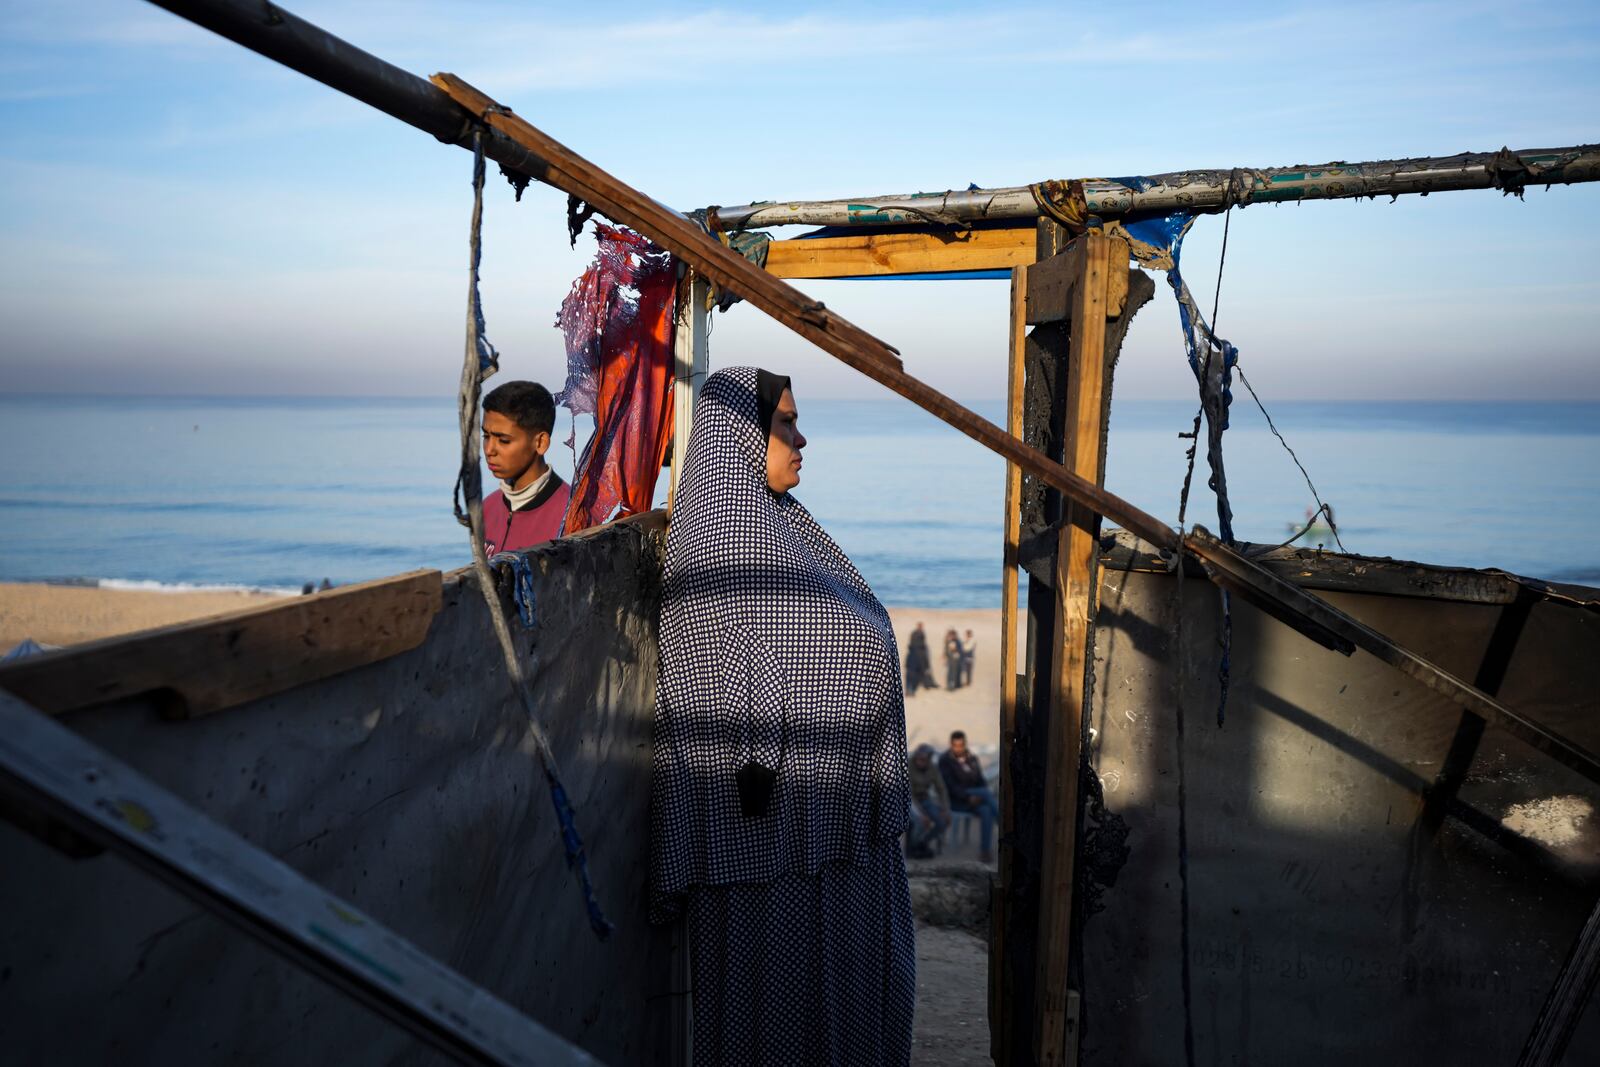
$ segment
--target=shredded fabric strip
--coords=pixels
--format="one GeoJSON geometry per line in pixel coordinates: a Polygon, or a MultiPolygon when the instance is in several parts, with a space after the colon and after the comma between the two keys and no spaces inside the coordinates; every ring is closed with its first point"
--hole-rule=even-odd
{"type": "Polygon", "coordinates": [[[557,321],[565,339],[568,375],[556,400],[574,415],[589,414],[595,418],[595,431],[577,463],[563,533],[572,532],[650,509],[657,479],[671,441],[677,268],[670,255],[636,233],[596,222],[593,226],[598,245],[595,261],[575,283],[562,304],[557,321]]]}

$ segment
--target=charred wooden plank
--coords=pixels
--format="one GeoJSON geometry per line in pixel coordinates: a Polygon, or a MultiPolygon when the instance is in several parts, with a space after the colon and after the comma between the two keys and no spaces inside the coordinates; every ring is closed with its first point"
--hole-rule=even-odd
{"type": "MultiPolygon", "coordinates": [[[[1100,517],[1077,502],[1068,502],[1056,549],[1055,673],[1050,710],[1044,803],[1045,827],[1037,941],[1034,1032],[1034,1062],[1047,1066],[1076,1062],[1075,1050],[1068,1047],[1069,965],[1072,941],[1083,727],[1088,684],[1100,517]]],[[[1056,259],[1066,268],[1071,330],[1067,368],[1064,457],[1077,475],[1099,482],[1103,468],[1104,427],[1110,383],[1104,348],[1113,274],[1122,277],[1121,293],[1126,294],[1127,252],[1124,242],[1091,232],[1056,259]]],[[[1053,267],[1042,263],[1031,271],[1053,267]]]]}

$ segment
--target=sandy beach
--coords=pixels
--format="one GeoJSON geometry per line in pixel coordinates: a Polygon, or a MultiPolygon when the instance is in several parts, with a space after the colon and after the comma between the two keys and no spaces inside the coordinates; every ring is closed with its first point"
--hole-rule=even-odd
{"type": "Polygon", "coordinates": [[[178,591],[136,590],[36,583],[0,583],[0,655],[28,637],[45,646],[62,646],[164,626],[259,605],[276,598],[277,594],[237,591],[178,591]]]}
{"type": "Polygon", "coordinates": [[[906,698],[908,745],[913,748],[924,741],[942,750],[947,746],[950,731],[960,729],[967,733],[970,745],[987,760],[998,745],[1000,614],[999,609],[963,609],[889,608],[900,648],[902,670],[909,637],[918,621],[923,624],[933,661],[933,674],[942,687],[946,679],[942,652],[944,636],[948,629],[955,629],[965,642],[966,631],[972,630],[975,653],[971,684],[952,691],[942,688],[933,690],[921,689],[906,698]]]}
{"type": "MultiPolygon", "coordinates": [[[[69,645],[251,607],[271,599],[274,594],[227,591],[154,591],[33,583],[0,583],[0,655],[28,637],[43,645],[69,645]]],[[[904,662],[905,646],[916,623],[923,623],[934,658],[934,673],[942,685],[945,679],[941,651],[945,631],[973,632],[976,651],[972,683],[957,690],[920,690],[906,700],[908,744],[931,743],[943,750],[952,729],[966,730],[971,745],[987,757],[998,744],[999,650],[1000,614],[997,609],[960,610],[890,608],[904,662]]]]}

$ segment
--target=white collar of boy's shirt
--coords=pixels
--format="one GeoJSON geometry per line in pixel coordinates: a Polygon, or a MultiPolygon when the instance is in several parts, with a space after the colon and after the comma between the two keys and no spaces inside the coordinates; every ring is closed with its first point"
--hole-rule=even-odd
{"type": "Polygon", "coordinates": [[[501,485],[503,493],[511,510],[517,510],[533,500],[538,493],[543,489],[553,472],[549,467],[542,476],[520,490],[513,489],[510,483],[502,481],[501,485]]]}

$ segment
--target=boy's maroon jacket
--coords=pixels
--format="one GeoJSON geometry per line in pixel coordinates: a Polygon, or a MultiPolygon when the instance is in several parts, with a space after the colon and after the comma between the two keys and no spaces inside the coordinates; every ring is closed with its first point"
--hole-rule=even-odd
{"type": "Polygon", "coordinates": [[[571,488],[551,470],[548,482],[528,504],[517,510],[509,509],[503,491],[497,490],[484,499],[483,505],[485,548],[490,557],[499,552],[520,550],[552,540],[559,536],[571,488]]]}

